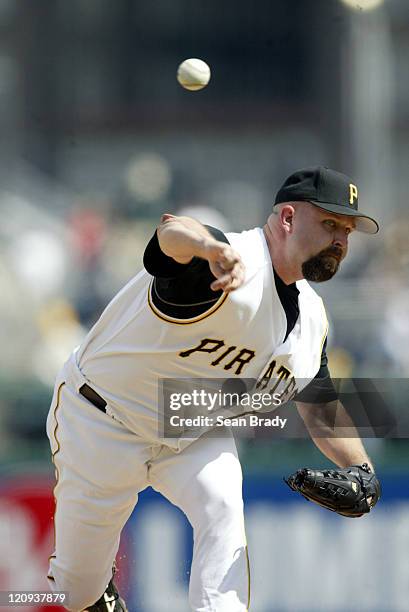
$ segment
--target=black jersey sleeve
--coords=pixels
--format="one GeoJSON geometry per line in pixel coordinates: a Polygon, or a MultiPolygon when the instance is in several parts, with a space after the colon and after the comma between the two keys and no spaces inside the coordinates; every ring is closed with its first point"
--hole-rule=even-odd
{"type": "Polygon", "coordinates": [[[320,368],[314,379],[294,398],[296,402],[317,403],[326,403],[335,400],[338,396],[328,368],[328,359],[326,351],[327,339],[325,340],[322,351],[320,368]]]}
{"type": "MultiPolygon", "coordinates": [[[[223,295],[222,291],[213,291],[209,286],[215,279],[206,260],[195,257],[187,264],[181,264],[161,251],[156,231],[147,246],[144,255],[144,266],[148,273],[154,277],[151,288],[151,298],[153,303],[160,312],[168,316],[181,319],[188,319],[202,314],[209,310],[219,299],[223,295]]],[[[207,229],[215,239],[222,242],[229,243],[228,239],[222,231],[206,225],[207,229]]]]}

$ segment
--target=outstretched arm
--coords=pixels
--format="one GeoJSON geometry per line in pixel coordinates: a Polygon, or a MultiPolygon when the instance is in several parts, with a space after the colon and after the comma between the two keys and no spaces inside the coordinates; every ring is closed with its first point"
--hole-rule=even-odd
{"type": "Polygon", "coordinates": [[[188,264],[194,256],[207,260],[211,271],[216,279],[211,285],[211,289],[215,291],[222,290],[227,293],[241,286],[244,280],[244,267],[240,255],[228,244],[217,241],[201,223],[189,217],[178,217],[168,214],[162,216],[160,224],[157,229],[157,233],[160,247],[165,254],[181,264],[188,264]]]}
{"type": "Polygon", "coordinates": [[[372,464],[366,452],[358,432],[346,410],[338,399],[330,402],[314,404],[313,403],[297,402],[297,409],[305,424],[312,439],[317,447],[323,454],[340,468],[367,463],[373,471],[372,464]]]}

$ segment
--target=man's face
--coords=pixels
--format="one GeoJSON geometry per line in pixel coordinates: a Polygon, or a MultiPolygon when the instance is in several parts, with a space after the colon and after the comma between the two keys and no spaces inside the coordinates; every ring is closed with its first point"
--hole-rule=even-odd
{"type": "Polygon", "coordinates": [[[349,235],[355,228],[355,223],[353,217],[333,214],[308,203],[301,203],[297,205],[294,223],[295,235],[297,239],[297,247],[300,251],[302,273],[306,280],[314,282],[323,282],[333,277],[347,253],[349,235]]]}

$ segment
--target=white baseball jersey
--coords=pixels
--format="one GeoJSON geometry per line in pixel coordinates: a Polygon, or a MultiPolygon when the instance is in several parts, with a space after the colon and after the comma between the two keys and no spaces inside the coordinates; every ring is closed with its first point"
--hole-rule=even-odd
{"type": "Polygon", "coordinates": [[[319,371],[323,344],[327,333],[327,320],[322,300],[305,280],[297,282],[299,311],[299,316],[288,337],[286,315],[278,295],[269,251],[262,228],[247,231],[226,234],[230,243],[241,255],[246,270],[245,283],[236,291],[216,297],[201,314],[187,319],[168,316],[160,306],[167,303],[158,293],[154,278],[145,269],[132,279],[113,299],[73,356],[82,376],[108,403],[107,410],[132,431],[154,441],[158,440],[158,379],[173,378],[257,378],[265,389],[270,381],[279,378],[293,382],[292,389],[300,391],[319,371]]]}

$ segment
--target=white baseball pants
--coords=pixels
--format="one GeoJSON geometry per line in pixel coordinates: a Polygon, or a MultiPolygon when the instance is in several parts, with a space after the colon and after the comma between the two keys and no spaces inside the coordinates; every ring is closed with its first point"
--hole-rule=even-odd
{"type": "Polygon", "coordinates": [[[197,612],[243,612],[249,608],[249,575],[242,500],[242,473],[234,441],[227,430],[224,438],[203,436],[179,453],[163,445],[145,441],[125,428],[121,423],[99,410],[77,393],[75,385],[60,379],[57,383],[47,425],[56,472],[55,552],[50,559],[49,582],[51,589],[69,592],[69,610],[82,611],[100,598],[112,575],[112,567],[119,545],[120,533],[136,504],[139,492],[151,486],[184,512],[194,529],[194,548],[189,591],[190,608],[197,612]]]}

